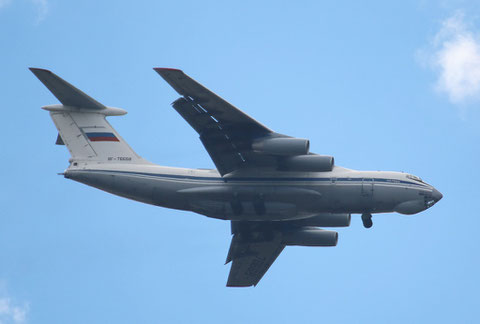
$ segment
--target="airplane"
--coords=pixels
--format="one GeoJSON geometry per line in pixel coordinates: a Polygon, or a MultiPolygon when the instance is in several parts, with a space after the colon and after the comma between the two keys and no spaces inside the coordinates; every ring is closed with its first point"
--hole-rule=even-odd
{"type": "Polygon", "coordinates": [[[430,208],[443,197],[439,191],[418,177],[408,173],[384,171],[358,171],[337,166],[332,156],[315,154],[309,151],[310,142],[306,139],[295,138],[274,132],[203,86],[178,69],[153,68],[181,97],[171,103],[173,107],[199,135],[201,141],[217,169],[194,169],[167,167],[154,164],[138,156],[107,121],[105,117],[125,115],[124,109],[105,106],[48,70],[37,68],[29,68],[33,73],[61,103],[41,107],[49,113],[58,131],[56,144],[66,145],[70,153],[69,166],[63,173],[64,177],[132,200],[167,208],[189,211],[213,218],[231,221],[232,239],[225,264],[232,263],[227,283],[228,287],[255,287],[286,246],[336,246],[339,233],[319,227],[349,227],[352,214],[360,214],[365,228],[372,227],[372,214],[396,212],[401,214],[412,215],[430,208]]]}

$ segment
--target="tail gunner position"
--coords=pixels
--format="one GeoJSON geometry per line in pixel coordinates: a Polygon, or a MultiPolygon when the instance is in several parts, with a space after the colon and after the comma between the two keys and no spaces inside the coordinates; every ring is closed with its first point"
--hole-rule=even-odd
{"type": "Polygon", "coordinates": [[[71,155],[70,164],[64,174],[65,178],[71,179],[123,197],[158,206],[195,212],[210,217],[231,221],[232,239],[226,262],[233,261],[227,285],[239,287],[256,285],[286,245],[309,246],[336,246],[338,237],[338,232],[320,229],[319,227],[349,227],[352,212],[361,214],[364,227],[372,227],[372,214],[394,212],[410,215],[418,213],[431,207],[442,198],[442,193],[416,176],[398,172],[358,171],[336,166],[333,157],[315,154],[309,151],[309,140],[291,137],[274,132],[230,104],[179,70],[158,67],[154,70],[182,96],[171,105],[198,132],[201,141],[216,166],[217,170],[199,170],[159,166],[143,159],[135,153],[106,120],[107,116],[126,115],[126,110],[103,105],[48,70],[33,68],[30,69],[62,104],[41,107],[49,112],[58,131],[57,144],[66,145],[71,155]]]}

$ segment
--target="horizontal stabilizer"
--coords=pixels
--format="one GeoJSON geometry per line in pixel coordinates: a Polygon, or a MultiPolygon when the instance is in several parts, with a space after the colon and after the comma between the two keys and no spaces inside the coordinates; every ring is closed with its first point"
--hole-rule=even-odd
{"type": "Polygon", "coordinates": [[[106,108],[105,106],[75,87],[52,72],[48,70],[36,68],[29,68],[35,75],[51,92],[63,105],[67,106],[90,109],[100,110],[106,108]]]}

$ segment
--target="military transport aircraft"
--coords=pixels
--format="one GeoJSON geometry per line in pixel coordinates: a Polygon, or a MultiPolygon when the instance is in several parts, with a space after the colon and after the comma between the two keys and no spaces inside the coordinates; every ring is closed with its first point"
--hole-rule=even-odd
{"type": "Polygon", "coordinates": [[[123,197],[158,206],[195,212],[209,217],[231,221],[232,240],[226,261],[232,263],[227,285],[233,287],[255,286],[286,246],[336,246],[338,237],[338,232],[320,229],[319,227],[349,227],[352,213],[361,213],[364,227],[372,227],[372,213],[395,212],[409,215],[420,212],[432,206],[442,198],[442,194],[417,176],[399,172],[357,171],[334,165],[334,157],[309,152],[309,140],[291,137],[274,132],[230,104],[179,70],[167,68],[153,69],[182,96],[171,105],[198,132],[201,141],[216,166],[215,170],[175,168],[156,165],[143,159],[135,153],[107,121],[106,117],[126,114],[125,110],[105,106],[48,70],[32,68],[30,69],[61,103],[42,107],[49,112],[58,131],[57,144],[66,145],[71,155],[69,166],[63,174],[65,178],[74,180],[123,197]]]}

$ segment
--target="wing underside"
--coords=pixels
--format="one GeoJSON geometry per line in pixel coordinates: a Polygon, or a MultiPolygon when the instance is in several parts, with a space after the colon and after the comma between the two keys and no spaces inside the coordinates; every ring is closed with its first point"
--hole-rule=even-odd
{"type": "MultiPolygon", "coordinates": [[[[241,287],[256,286],[258,283],[286,246],[336,246],[338,239],[338,233],[334,231],[329,231],[318,228],[318,225],[333,225],[330,213],[310,219],[286,221],[232,221],[231,224],[233,237],[227,258],[226,263],[232,262],[231,268],[227,284],[227,286],[234,287],[241,287]]],[[[334,225],[343,226],[348,226],[350,219],[349,214],[347,218],[343,217],[343,224],[337,221],[334,225]]],[[[337,219],[342,216],[336,216],[337,219]]]]}
{"type": "Polygon", "coordinates": [[[255,139],[269,137],[287,137],[273,132],[269,129],[209,90],[185,74],[181,70],[162,68],[155,68],[156,72],[170,84],[182,97],[173,102],[172,106],[189,124],[200,135],[200,139],[221,175],[240,169],[264,167],[271,167],[276,165],[276,158],[268,155],[256,153],[252,149],[252,143],[255,139]]]}
{"type": "Polygon", "coordinates": [[[228,287],[241,287],[256,286],[263,276],[283,250],[285,246],[281,241],[280,235],[268,239],[264,238],[256,239],[239,234],[234,234],[227,259],[227,262],[233,261],[227,283],[228,287]]]}

